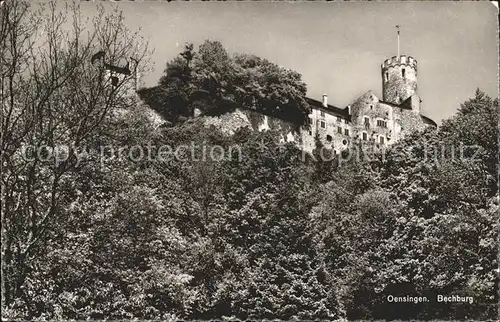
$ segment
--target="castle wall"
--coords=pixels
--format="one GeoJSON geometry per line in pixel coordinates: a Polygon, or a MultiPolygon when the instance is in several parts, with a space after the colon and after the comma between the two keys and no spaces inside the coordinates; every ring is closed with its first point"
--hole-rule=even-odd
{"type": "Polygon", "coordinates": [[[364,94],[349,106],[350,121],[346,117],[345,112],[336,112],[338,109],[326,104],[326,94],[323,98],[323,105],[317,101],[311,100],[311,112],[308,117],[306,126],[299,126],[291,122],[250,110],[240,109],[209,122],[222,129],[230,129],[233,133],[238,127],[247,126],[256,131],[274,130],[280,132],[282,141],[295,142],[302,150],[312,153],[316,146],[317,136],[325,147],[333,150],[337,153],[355,144],[361,144],[379,148],[393,144],[411,132],[423,130],[426,126],[420,114],[420,99],[416,92],[417,88],[417,63],[415,59],[409,56],[400,55],[386,60],[382,65],[383,100],[381,100],[370,91],[364,94]],[[222,121],[227,124],[218,124],[222,121]]]}
{"type": "Polygon", "coordinates": [[[301,131],[299,126],[291,122],[271,116],[265,115],[261,113],[246,109],[238,108],[232,112],[226,113],[220,116],[214,117],[204,117],[205,125],[208,126],[213,125],[221,130],[225,133],[232,135],[240,128],[247,127],[255,131],[265,131],[269,130],[278,131],[280,134],[283,142],[296,142],[300,144],[301,131]]]}
{"type": "Polygon", "coordinates": [[[417,131],[423,130],[426,126],[419,114],[411,110],[394,107],[394,115],[395,125],[397,130],[396,132],[395,141],[402,139],[406,135],[412,132],[417,131]]]}
{"type": "Polygon", "coordinates": [[[362,142],[387,145],[392,143],[394,134],[397,129],[394,122],[393,115],[393,107],[382,102],[370,91],[361,96],[358,100],[351,104],[352,122],[351,124],[356,142],[362,142]],[[368,123],[364,121],[368,119],[368,123]]]}
{"type": "Polygon", "coordinates": [[[313,109],[309,117],[310,121],[308,125],[301,127],[291,122],[274,117],[265,115],[251,110],[238,108],[234,111],[217,117],[204,117],[205,125],[209,126],[212,125],[223,130],[226,133],[231,135],[235,133],[238,128],[244,127],[248,127],[255,131],[265,131],[269,130],[278,131],[280,134],[282,142],[295,142],[302,149],[307,152],[312,153],[316,145],[315,138],[317,133],[321,141],[326,148],[334,149],[338,152],[347,148],[351,142],[351,128],[345,119],[341,118],[340,123],[335,115],[326,113],[322,115],[320,110],[313,109]],[[321,128],[321,121],[325,122],[325,128],[321,128]],[[342,134],[338,133],[339,126],[342,130],[342,134]],[[345,135],[345,129],[348,129],[349,133],[345,135]],[[331,141],[327,136],[331,136],[331,141]]]}
{"type": "MultiPolygon", "coordinates": [[[[247,114],[241,109],[234,110],[235,111],[218,116],[204,116],[203,119],[205,126],[214,126],[219,129],[226,134],[232,135],[240,128],[247,127],[252,128],[252,124],[247,114]]],[[[195,116],[201,115],[200,114],[199,110],[195,109],[195,116]]]]}
{"type": "Polygon", "coordinates": [[[347,119],[324,110],[318,109],[313,109],[309,115],[309,130],[303,130],[301,134],[302,142],[302,148],[308,152],[312,152],[316,145],[315,137],[318,136],[323,145],[327,148],[335,150],[338,153],[348,147],[352,141],[352,129],[347,119]]]}
{"type": "Polygon", "coordinates": [[[255,131],[264,131],[271,130],[280,132],[282,142],[294,142],[304,151],[312,153],[316,146],[315,136],[318,136],[325,147],[334,150],[338,153],[355,144],[366,144],[381,147],[391,145],[413,131],[423,130],[426,126],[419,114],[411,110],[390,105],[382,102],[370,91],[351,105],[351,123],[344,118],[340,118],[336,115],[326,112],[322,114],[320,109],[313,109],[309,115],[309,125],[301,127],[291,122],[274,117],[265,115],[255,111],[244,109],[237,109],[232,112],[216,117],[203,117],[207,126],[212,125],[231,135],[235,133],[239,128],[248,127],[255,131]],[[382,120],[386,122],[386,127],[377,124],[377,120],[382,120]],[[368,126],[363,122],[365,117],[369,118],[370,122],[368,126]],[[363,133],[367,133],[366,140],[363,139],[363,133]],[[384,143],[380,142],[380,137],[384,137],[384,143]],[[338,132],[338,128],[342,128],[342,134],[338,132]],[[345,128],[350,132],[345,135],[345,128]],[[320,126],[323,120],[325,127],[320,126]]]}
{"type": "Polygon", "coordinates": [[[416,93],[411,96],[411,100],[410,105],[411,103],[411,108],[414,112],[418,114],[421,112],[420,105],[420,97],[416,93]]]}

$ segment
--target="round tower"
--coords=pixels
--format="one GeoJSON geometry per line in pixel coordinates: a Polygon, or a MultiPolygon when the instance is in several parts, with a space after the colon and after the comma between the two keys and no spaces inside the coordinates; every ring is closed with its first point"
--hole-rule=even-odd
{"type": "Polygon", "coordinates": [[[382,74],[383,100],[390,103],[396,104],[400,104],[417,92],[417,61],[411,56],[400,55],[385,60],[381,66],[382,74]]]}

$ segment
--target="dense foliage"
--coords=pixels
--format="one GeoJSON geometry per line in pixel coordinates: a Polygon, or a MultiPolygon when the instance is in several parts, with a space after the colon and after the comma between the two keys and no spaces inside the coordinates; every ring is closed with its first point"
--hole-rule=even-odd
{"type": "MultiPolygon", "coordinates": [[[[383,155],[348,162],[320,161],[318,149],[307,161],[294,145],[280,143],[277,132],[254,132],[244,127],[231,136],[204,124],[203,118],[186,118],[184,122],[158,127],[149,117],[149,107],[138,101],[123,109],[124,102],[114,97],[109,111],[99,99],[89,106],[96,90],[80,79],[78,96],[51,90],[46,83],[36,83],[55,101],[75,99],[81,104],[60,105],[61,130],[43,117],[38,124],[28,122],[55,111],[46,100],[34,114],[21,110],[25,126],[14,127],[8,118],[2,118],[2,141],[2,316],[9,319],[292,319],[494,319],[498,300],[498,153],[498,102],[478,90],[475,97],[465,102],[457,115],[444,122],[441,129],[417,133],[396,144],[383,155]],[[18,138],[26,131],[32,140],[45,133],[53,146],[79,139],[86,152],[63,166],[20,159],[18,138]],[[101,111],[103,118],[93,119],[94,113],[84,116],[91,124],[82,137],[72,124],[85,111],[101,111]],[[387,302],[387,296],[427,296],[431,302],[416,304],[387,302]],[[472,296],[474,303],[435,303],[438,294],[472,296]],[[458,156],[449,147],[462,144],[477,145],[458,156]],[[135,147],[148,147],[153,158],[137,158],[135,147]],[[161,146],[181,147],[176,155],[161,156],[161,146]],[[102,146],[135,153],[102,155],[102,146]]],[[[262,109],[299,104],[303,89],[296,87],[298,76],[257,57],[238,55],[230,59],[218,42],[206,42],[196,54],[190,47],[167,67],[167,72],[147,102],[167,100],[168,116],[190,115],[193,82],[199,85],[207,112],[227,102],[246,105],[258,98],[262,109]],[[260,80],[269,78],[270,84],[263,86],[260,80]]],[[[9,93],[19,102],[29,102],[27,86],[25,92],[9,93]]],[[[15,80],[15,69],[2,76],[15,80]]]]}
{"type": "Polygon", "coordinates": [[[187,44],[184,51],[167,64],[165,71],[157,86],[149,88],[142,88],[139,92],[140,96],[154,109],[171,122],[177,122],[193,115],[195,108],[205,115],[219,115],[238,107],[256,110],[262,113],[275,116],[299,123],[304,122],[307,112],[307,105],[305,101],[306,87],[302,81],[299,73],[283,68],[267,60],[253,55],[243,54],[229,55],[220,42],[207,40],[195,52],[193,44],[187,44]]]}

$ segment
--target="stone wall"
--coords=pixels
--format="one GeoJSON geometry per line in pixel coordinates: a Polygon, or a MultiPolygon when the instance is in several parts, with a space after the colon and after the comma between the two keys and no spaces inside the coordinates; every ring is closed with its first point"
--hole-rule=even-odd
{"type": "Polygon", "coordinates": [[[237,108],[235,111],[227,113],[217,117],[203,117],[206,126],[213,125],[225,133],[232,135],[240,128],[247,127],[255,131],[273,130],[279,132],[283,141],[300,143],[300,127],[290,122],[274,117],[265,115],[261,113],[247,109],[237,108]]]}
{"type": "Polygon", "coordinates": [[[409,56],[402,55],[399,57],[396,56],[386,60],[382,65],[382,76],[383,98],[384,101],[394,104],[400,104],[412,95],[417,92],[417,63],[415,59],[409,56]]]}
{"type": "Polygon", "coordinates": [[[343,117],[330,113],[326,110],[317,109],[313,109],[309,115],[309,128],[304,130],[301,134],[302,142],[302,148],[308,152],[312,152],[316,145],[315,137],[318,136],[323,145],[327,148],[335,150],[338,153],[346,148],[351,144],[352,130],[348,120],[343,117]]]}
{"type": "Polygon", "coordinates": [[[320,109],[313,109],[309,117],[310,123],[306,126],[300,127],[294,123],[246,109],[237,109],[232,112],[216,117],[203,117],[206,126],[215,126],[227,134],[232,135],[240,128],[247,127],[255,131],[262,131],[271,130],[279,132],[283,142],[294,142],[304,151],[312,153],[316,145],[315,138],[317,134],[325,147],[334,150],[338,153],[355,144],[361,143],[380,147],[393,144],[412,131],[421,130],[426,126],[419,114],[409,109],[405,109],[382,102],[370,91],[351,104],[351,122],[332,114],[326,112],[322,113],[320,109]],[[377,125],[377,120],[386,121],[387,127],[377,125]],[[367,127],[364,122],[365,117],[369,117],[370,123],[367,127]],[[367,141],[363,140],[363,133],[367,133],[367,141]],[[380,142],[380,137],[384,137],[384,144],[380,142]],[[340,127],[343,133],[337,132],[340,127]],[[349,131],[347,135],[345,129],[349,131]],[[321,126],[324,121],[324,127],[321,126]]]}
{"type": "Polygon", "coordinates": [[[397,128],[395,140],[399,140],[410,133],[416,131],[423,130],[426,126],[423,121],[419,114],[411,110],[395,107],[394,108],[394,117],[396,128],[397,128]]]}
{"type": "Polygon", "coordinates": [[[396,130],[393,118],[393,110],[392,106],[382,102],[374,95],[372,91],[368,91],[353,103],[351,105],[352,121],[351,125],[353,130],[354,137],[356,141],[364,141],[368,143],[380,144],[382,136],[385,144],[383,145],[392,143],[394,134],[396,130]],[[377,121],[381,121],[385,122],[386,126],[380,126],[377,121]],[[366,133],[366,140],[363,139],[363,133],[366,133]],[[365,119],[368,119],[368,124],[365,123],[365,119]]]}

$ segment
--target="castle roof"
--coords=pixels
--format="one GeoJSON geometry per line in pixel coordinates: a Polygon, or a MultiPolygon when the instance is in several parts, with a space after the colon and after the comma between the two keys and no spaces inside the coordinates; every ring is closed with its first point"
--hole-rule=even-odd
{"type": "Polygon", "coordinates": [[[306,101],[312,108],[319,109],[323,110],[335,115],[340,116],[348,120],[352,119],[351,118],[347,107],[343,109],[340,108],[329,104],[325,107],[322,102],[308,97],[305,97],[306,101]]]}
{"type": "MultiPolygon", "coordinates": [[[[414,94],[406,99],[406,100],[399,104],[388,102],[382,100],[378,100],[378,102],[389,106],[403,109],[407,110],[411,110],[412,108],[412,103],[411,101],[413,96],[417,95],[417,99],[420,99],[418,95],[419,94],[414,93],[414,94]]],[[[376,95],[374,94],[372,90],[369,90],[355,100],[350,104],[354,104],[365,99],[370,98],[378,99],[376,95]]],[[[421,118],[424,123],[425,124],[437,127],[437,124],[430,118],[424,115],[420,114],[421,118]]]]}
{"type": "Polygon", "coordinates": [[[381,100],[374,94],[375,93],[371,90],[369,90],[367,91],[358,97],[353,101],[349,104],[352,105],[357,104],[357,103],[365,101],[365,102],[367,101],[376,102],[381,100]]]}
{"type": "MultiPolygon", "coordinates": [[[[400,104],[399,105],[387,102],[381,101],[380,102],[394,107],[398,107],[403,109],[410,110],[412,109],[411,104],[411,100],[413,95],[417,95],[417,98],[420,99],[417,94],[414,94],[400,104]]],[[[420,114],[420,116],[424,124],[430,125],[436,127],[437,127],[437,123],[430,118],[424,115],[420,114]]]]}
{"type": "Polygon", "coordinates": [[[424,123],[425,124],[430,125],[432,126],[437,127],[437,123],[428,117],[425,116],[421,114],[421,118],[424,123]]]}

